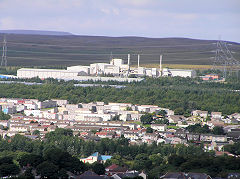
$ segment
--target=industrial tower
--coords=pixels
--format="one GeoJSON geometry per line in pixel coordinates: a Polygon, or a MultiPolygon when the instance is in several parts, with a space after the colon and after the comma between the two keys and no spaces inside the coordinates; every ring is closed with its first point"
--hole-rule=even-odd
{"type": "Polygon", "coordinates": [[[231,51],[229,50],[227,42],[219,40],[216,45],[217,45],[217,47],[214,61],[213,65],[213,69],[219,69],[223,70],[224,74],[224,78],[226,78],[227,72],[228,71],[233,72],[234,70],[238,70],[240,66],[240,62],[234,58],[231,51]]]}
{"type": "Polygon", "coordinates": [[[1,66],[7,66],[7,47],[6,36],[4,36],[3,44],[2,53],[2,57],[1,66]]]}

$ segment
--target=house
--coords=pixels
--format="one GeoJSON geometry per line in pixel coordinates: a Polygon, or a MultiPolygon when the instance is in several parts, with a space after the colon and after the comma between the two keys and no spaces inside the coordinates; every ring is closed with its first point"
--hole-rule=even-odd
{"type": "Polygon", "coordinates": [[[40,101],[35,104],[37,104],[39,109],[48,108],[57,107],[57,102],[55,101],[49,100],[47,100],[42,102],[40,101]]]}
{"type": "Polygon", "coordinates": [[[211,117],[216,119],[220,119],[222,115],[222,112],[211,112],[211,117]]]}
{"type": "Polygon", "coordinates": [[[111,176],[115,174],[126,173],[128,170],[128,168],[124,167],[114,164],[112,164],[112,165],[108,167],[105,169],[105,173],[107,176],[111,176]]]}
{"type": "Polygon", "coordinates": [[[123,134],[125,138],[132,140],[138,140],[140,138],[138,133],[137,132],[137,131],[130,130],[128,131],[124,131],[124,134],[123,134]]]}
{"type": "Polygon", "coordinates": [[[85,163],[89,163],[91,164],[95,162],[105,163],[107,161],[105,160],[111,159],[112,156],[106,155],[102,155],[98,153],[100,152],[96,152],[94,153],[88,157],[86,158],[82,158],[79,160],[85,163]]]}
{"type": "Polygon", "coordinates": [[[227,133],[227,138],[229,139],[236,140],[240,140],[240,129],[230,129],[232,130],[227,133]]]}
{"type": "Polygon", "coordinates": [[[240,178],[240,173],[229,173],[227,177],[227,179],[235,179],[240,178]]]}
{"type": "Polygon", "coordinates": [[[186,140],[184,139],[182,139],[178,137],[174,137],[172,138],[171,139],[171,144],[175,145],[178,144],[182,144],[186,143],[186,140]]]}
{"type": "Polygon", "coordinates": [[[212,140],[212,141],[217,142],[226,142],[227,140],[227,136],[225,135],[213,135],[212,140]]]}
{"type": "Polygon", "coordinates": [[[151,124],[151,128],[158,131],[166,131],[167,127],[167,125],[165,124],[151,124]]]}
{"type": "Polygon", "coordinates": [[[206,81],[213,80],[219,80],[220,79],[220,75],[216,74],[208,74],[204,76],[202,76],[202,80],[206,81]]]}
{"type": "Polygon", "coordinates": [[[187,175],[187,179],[212,179],[210,176],[204,173],[188,173],[187,175]]]}
{"type": "Polygon", "coordinates": [[[159,135],[158,134],[150,133],[145,133],[147,134],[143,135],[142,140],[142,142],[150,144],[154,141],[157,141],[159,137],[159,135]]]}
{"type": "Polygon", "coordinates": [[[194,110],[193,112],[192,110],[192,115],[195,116],[199,116],[205,118],[207,118],[208,114],[208,111],[194,110]]]}
{"type": "Polygon", "coordinates": [[[221,120],[215,120],[213,121],[212,122],[213,127],[214,126],[218,126],[223,127],[224,126],[224,122],[221,120]]]}
{"type": "Polygon", "coordinates": [[[106,178],[104,176],[100,176],[95,173],[94,172],[89,170],[90,171],[86,171],[78,177],[76,178],[83,179],[101,179],[106,178]]]}
{"type": "Polygon", "coordinates": [[[200,141],[209,142],[211,142],[213,138],[213,134],[201,134],[200,137],[200,141]]]}
{"type": "Polygon", "coordinates": [[[164,175],[159,178],[163,179],[187,179],[187,178],[184,173],[180,172],[169,172],[164,175]]]}
{"type": "Polygon", "coordinates": [[[199,141],[200,139],[200,134],[196,134],[191,133],[187,134],[187,140],[190,141],[199,141]]]}
{"type": "Polygon", "coordinates": [[[228,117],[233,118],[239,120],[240,120],[240,113],[235,113],[233,114],[232,114],[228,117]]]}
{"type": "Polygon", "coordinates": [[[186,120],[184,119],[186,118],[182,115],[171,115],[168,117],[169,123],[178,123],[178,121],[186,120]]]}
{"type": "Polygon", "coordinates": [[[108,132],[100,131],[102,132],[97,132],[95,135],[101,138],[107,138],[111,139],[115,137],[115,133],[113,132],[108,132]]]}
{"type": "Polygon", "coordinates": [[[123,173],[115,174],[111,177],[114,179],[118,179],[131,178],[138,177],[138,172],[136,173],[130,173],[126,172],[128,173],[123,173]]]}

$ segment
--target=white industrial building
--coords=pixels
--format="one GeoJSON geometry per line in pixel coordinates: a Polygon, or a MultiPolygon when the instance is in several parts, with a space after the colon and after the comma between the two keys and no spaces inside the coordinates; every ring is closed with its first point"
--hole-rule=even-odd
{"type": "Polygon", "coordinates": [[[188,77],[192,78],[196,77],[196,72],[195,70],[181,69],[173,69],[163,68],[162,72],[162,76],[169,76],[174,77],[178,76],[183,77],[188,77]]]}
{"type": "Polygon", "coordinates": [[[176,77],[174,76],[189,77],[195,77],[197,73],[193,70],[175,69],[162,68],[161,61],[160,57],[160,68],[147,68],[139,66],[140,56],[138,56],[138,67],[130,67],[130,55],[128,55],[128,63],[124,65],[124,59],[114,58],[108,63],[94,63],[89,66],[69,66],[66,70],[54,69],[40,69],[26,68],[22,68],[17,71],[17,78],[31,78],[38,77],[41,79],[52,78],[56,79],[71,80],[85,81],[90,80],[97,81],[99,80],[104,81],[108,81],[112,80],[117,81],[126,81],[130,82],[135,81],[141,81],[141,78],[127,78],[131,75],[135,75],[137,77],[141,77],[145,76],[152,77],[169,76],[176,77]]]}
{"type": "Polygon", "coordinates": [[[40,69],[26,68],[22,68],[18,70],[17,71],[17,77],[20,78],[30,78],[39,77],[41,79],[49,78],[62,79],[69,77],[74,77],[79,76],[79,72],[69,70],[65,70],[47,69],[40,69]]]}

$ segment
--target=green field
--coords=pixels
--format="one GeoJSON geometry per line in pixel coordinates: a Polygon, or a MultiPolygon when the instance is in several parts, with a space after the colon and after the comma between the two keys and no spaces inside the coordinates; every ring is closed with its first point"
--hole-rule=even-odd
{"type": "MultiPolygon", "coordinates": [[[[112,37],[90,36],[76,36],[72,35],[66,36],[56,36],[34,35],[25,35],[7,34],[7,45],[8,51],[7,53],[9,66],[59,66],[82,65],[89,65],[90,63],[101,62],[109,62],[111,52],[113,57],[118,58],[123,58],[127,63],[127,53],[131,54],[131,66],[137,65],[137,54],[141,54],[140,64],[159,64],[159,55],[163,53],[163,64],[167,64],[167,66],[178,64],[187,65],[212,65],[214,59],[216,47],[216,41],[212,40],[201,40],[182,38],[154,38],[132,37],[112,37]]],[[[230,50],[235,51],[234,56],[236,59],[240,59],[240,43],[232,43],[230,50]]],[[[3,38],[3,34],[0,34],[0,47],[3,38]]]]}

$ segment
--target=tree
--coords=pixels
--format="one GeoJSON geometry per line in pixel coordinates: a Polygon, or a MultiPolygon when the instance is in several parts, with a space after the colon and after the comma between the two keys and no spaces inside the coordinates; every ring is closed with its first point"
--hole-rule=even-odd
{"type": "Polygon", "coordinates": [[[132,108],[129,106],[127,106],[125,110],[128,111],[132,111],[132,108]]]}
{"type": "Polygon", "coordinates": [[[147,133],[153,133],[153,129],[151,127],[147,127],[146,132],[147,133]]]}
{"type": "Polygon", "coordinates": [[[62,179],[68,179],[69,176],[68,175],[66,170],[65,169],[61,169],[59,172],[59,177],[62,179]]]}
{"type": "Polygon", "coordinates": [[[165,124],[169,125],[169,120],[165,118],[161,119],[159,119],[153,122],[155,122],[155,124],[165,124]]]}
{"type": "Polygon", "coordinates": [[[42,178],[57,178],[58,176],[58,166],[53,164],[53,163],[46,161],[42,163],[36,167],[36,171],[39,176],[40,174],[42,178]]]}
{"type": "Polygon", "coordinates": [[[53,163],[55,165],[59,166],[59,168],[63,168],[68,171],[70,171],[74,173],[80,173],[84,172],[86,168],[85,164],[75,157],[72,157],[69,153],[62,150],[58,148],[54,147],[51,147],[43,151],[43,155],[44,159],[48,161],[53,163]]]}
{"type": "Polygon", "coordinates": [[[135,158],[133,165],[133,168],[137,170],[150,169],[152,165],[152,161],[149,159],[147,154],[143,153],[142,154],[138,154],[135,158]]]}
{"type": "Polygon", "coordinates": [[[114,121],[118,121],[120,119],[120,115],[116,115],[111,119],[114,121]]]}
{"type": "Polygon", "coordinates": [[[34,135],[38,135],[39,136],[40,135],[40,131],[38,130],[34,130],[32,134],[34,135]]]}
{"type": "Polygon", "coordinates": [[[159,154],[153,154],[149,156],[149,158],[152,162],[152,163],[154,166],[158,166],[162,163],[163,159],[159,154]]]}
{"type": "Polygon", "coordinates": [[[153,117],[152,114],[148,113],[145,114],[140,117],[141,122],[144,124],[149,124],[153,121],[153,117]]]}
{"type": "Polygon", "coordinates": [[[206,119],[206,121],[211,121],[211,120],[210,116],[207,116],[206,119]]]}
{"type": "Polygon", "coordinates": [[[19,167],[15,164],[11,163],[13,164],[9,164],[5,163],[1,165],[0,166],[0,176],[3,177],[7,176],[14,175],[18,174],[20,171],[19,167]]]}
{"type": "MultiPolygon", "coordinates": [[[[32,172],[32,168],[27,168],[23,175],[22,174],[22,178],[29,179],[34,179],[35,178],[32,172]]],[[[20,176],[20,178],[21,178],[21,177],[20,176]]]]}
{"type": "Polygon", "coordinates": [[[105,174],[105,168],[103,164],[98,162],[94,162],[92,165],[92,169],[96,174],[101,175],[105,174]]]}
{"type": "Polygon", "coordinates": [[[9,156],[4,157],[0,158],[0,165],[5,164],[13,164],[13,158],[9,156]]]}
{"type": "Polygon", "coordinates": [[[123,166],[123,160],[121,156],[117,154],[115,154],[115,156],[114,154],[110,160],[112,164],[116,164],[121,166],[122,164],[123,166]]]}
{"type": "Polygon", "coordinates": [[[209,126],[205,124],[206,125],[202,126],[199,124],[194,124],[196,125],[191,125],[186,128],[189,132],[198,133],[210,133],[211,131],[209,128],[209,126]]]}
{"type": "Polygon", "coordinates": [[[4,114],[1,110],[0,112],[0,120],[8,120],[12,117],[10,115],[6,114],[4,114]]]}
{"type": "Polygon", "coordinates": [[[187,161],[183,158],[185,157],[180,156],[173,154],[175,155],[171,155],[168,159],[169,163],[177,167],[178,167],[183,163],[187,161]]]}
{"type": "Polygon", "coordinates": [[[164,110],[160,110],[157,114],[162,116],[164,119],[166,116],[167,112],[164,110]]]}
{"type": "Polygon", "coordinates": [[[22,156],[19,161],[20,166],[26,166],[31,165],[29,166],[35,167],[39,165],[39,164],[43,162],[43,160],[42,156],[34,154],[26,154],[22,156]]]}
{"type": "Polygon", "coordinates": [[[178,115],[183,115],[184,113],[184,109],[181,107],[177,108],[174,110],[174,112],[177,116],[178,115]]]}
{"type": "Polygon", "coordinates": [[[219,135],[224,135],[225,134],[224,131],[223,127],[217,126],[214,127],[212,132],[214,133],[212,134],[219,135]]]}

